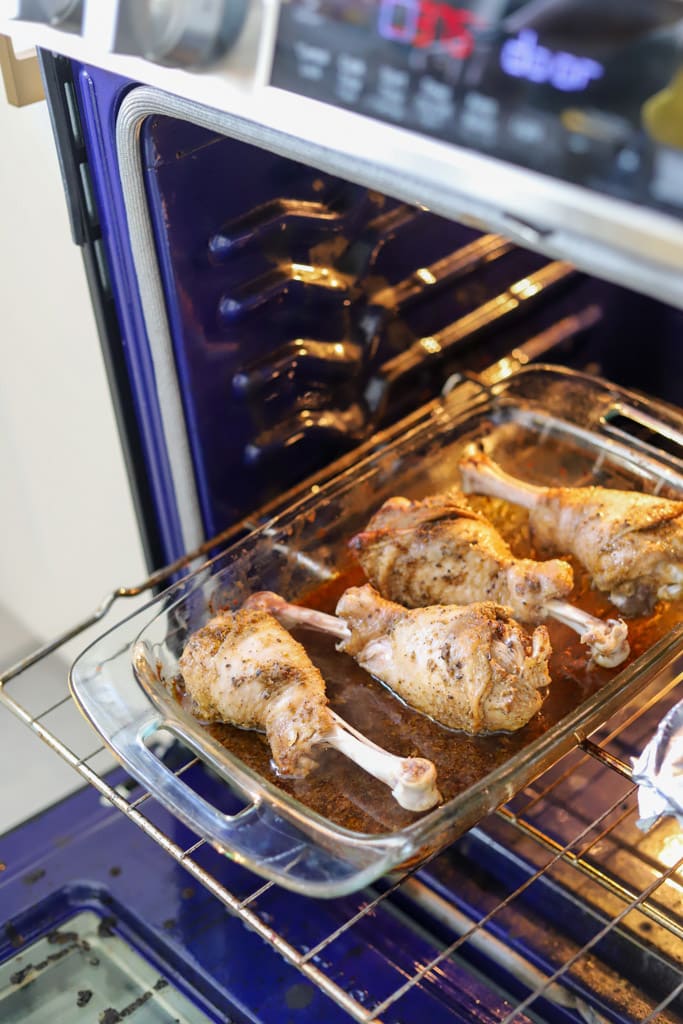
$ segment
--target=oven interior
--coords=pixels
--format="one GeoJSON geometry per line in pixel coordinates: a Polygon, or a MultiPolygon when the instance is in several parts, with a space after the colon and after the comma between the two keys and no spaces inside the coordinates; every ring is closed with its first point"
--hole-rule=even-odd
{"type": "Polygon", "coordinates": [[[141,138],[146,183],[205,536],[210,536],[270,501],[434,397],[453,373],[478,372],[541,334],[536,358],[567,364],[675,402],[681,357],[678,335],[683,313],[576,271],[571,267],[361,186],[170,116],[148,118],[141,138]]]}
{"type": "MultiPolygon", "coordinates": [[[[67,687],[55,706],[38,706],[27,672],[42,652],[3,675],[0,694],[7,705],[94,787],[10,835],[3,866],[15,851],[22,870],[4,873],[2,963],[91,908],[190,998],[196,1010],[213,1019],[278,1020],[282,1003],[259,992],[247,977],[257,955],[272,992],[279,986],[293,1019],[404,1022],[428,1017],[446,1021],[683,1021],[681,832],[671,818],[642,833],[629,764],[680,695],[683,665],[673,656],[648,688],[513,799],[428,863],[350,896],[323,902],[288,893],[217,853],[130,779],[108,771],[107,753],[83,722],[75,742],[64,740],[63,719],[78,715],[67,687]],[[53,831],[87,813],[90,826],[70,826],[71,859],[53,831]],[[18,852],[29,837],[40,844],[30,859],[18,852]],[[85,839],[89,828],[99,849],[92,864],[85,839]],[[138,857],[141,877],[131,888],[129,866],[138,857]],[[116,814],[98,806],[98,793],[115,806],[116,814]]],[[[480,381],[489,367],[538,359],[587,371],[674,404],[680,402],[682,312],[510,243],[297,161],[167,114],[147,117],[140,138],[140,162],[203,538],[241,536],[316,474],[322,479],[335,465],[462,379],[480,381]]],[[[154,569],[185,553],[161,408],[164,396],[151,358],[120,182],[114,177],[114,135],[94,129],[110,122],[130,84],[82,67],[67,77],[63,62],[53,62],[52,107],[59,134],[70,136],[70,194],[101,319],[110,325],[103,338],[154,569]]],[[[25,961],[0,981],[0,995],[17,1021],[53,961],[37,954],[27,973],[25,961]]],[[[162,754],[169,767],[202,793],[211,794],[222,783],[177,741],[162,754]]],[[[678,443],[631,422],[635,440],[660,447],[680,467],[678,443]]],[[[144,1002],[153,1020],[177,1019],[152,996],[144,1002]]],[[[176,565],[142,585],[151,592],[184,570],[176,565]]],[[[140,587],[114,594],[115,610],[140,587]]],[[[100,609],[90,625],[101,632],[100,609]]]]}

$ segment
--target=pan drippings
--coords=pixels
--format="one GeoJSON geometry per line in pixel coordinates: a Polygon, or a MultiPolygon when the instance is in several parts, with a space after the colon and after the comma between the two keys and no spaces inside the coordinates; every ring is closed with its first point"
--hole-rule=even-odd
{"type": "MultiPolygon", "coordinates": [[[[553,648],[550,670],[553,681],[540,713],[518,732],[475,736],[450,730],[405,705],[357,665],[353,659],[337,652],[333,638],[302,630],[295,634],[324,676],[331,706],[366,736],[398,755],[427,757],[437,766],[439,787],[445,800],[453,798],[503,763],[567,715],[614,677],[615,671],[587,665],[586,653],[576,634],[556,622],[547,623],[553,648]]],[[[417,818],[397,805],[385,787],[333,750],[323,753],[319,768],[304,780],[281,779],[272,769],[268,744],[264,735],[224,725],[207,726],[212,736],[254,770],[322,816],[353,831],[376,834],[403,828],[417,818]]],[[[680,620],[680,603],[659,606],[653,615],[629,620],[631,647],[628,665],[680,620]]],[[[477,504],[514,543],[520,555],[534,556],[520,513],[493,499],[477,499],[477,504]]],[[[315,591],[302,595],[301,603],[331,613],[344,590],[364,582],[361,570],[354,566],[315,591]]],[[[586,573],[574,562],[576,585],[573,598],[583,609],[604,618],[615,613],[607,601],[591,587],[586,573]]]]}
{"type": "MultiPolygon", "coordinates": [[[[349,657],[336,651],[333,637],[302,629],[293,632],[324,677],[330,705],[344,719],[370,739],[397,755],[429,758],[436,765],[439,789],[445,801],[456,797],[510,759],[584,703],[662,637],[681,619],[681,602],[659,603],[652,614],[628,619],[630,655],[617,669],[589,664],[589,656],[578,635],[558,621],[546,620],[553,651],[549,666],[552,683],[539,713],[517,732],[470,735],[447,728],[407,706],[349,657]]],[[[216,740],[261,776],[331,822],[359,833],[380,834],[402,829],[420,817],[401,808],[384,785],[332,749],[320,753],[318,769],[303,779],[282,778],[273,769],[270,749],[265,735],[226,725],[205,726],[216,740]]],[[[594,453],[538,434],[514,424],[480,424],[487,449],[503,468],[535,483],[579,485],[594,481],[608,487],[634,488],[634,480],[617,468],[597,468],[594,453]]],[[[473,509],[489,518],[518,558],[566,557],[565,553],[539,550],[533,543],[526,510],[498,498],[472,494],[468,499],[473,509]]],[[[395,479],[395,493],[408,497],[423,496],[457,485],[462,442],[444,450],[439,457],[422,465],[412,481],[395,479]]],[[[347,550],[341,549],[336,577],[296,596],[297,603],[332,614],[344,590],[365,583],[363,572],[347,550]]],[[[572,604],[604,620],[619,614],[606,597],[593,588],[587,572],[570,555],[575,584],[571,594],[572,604]]]]}

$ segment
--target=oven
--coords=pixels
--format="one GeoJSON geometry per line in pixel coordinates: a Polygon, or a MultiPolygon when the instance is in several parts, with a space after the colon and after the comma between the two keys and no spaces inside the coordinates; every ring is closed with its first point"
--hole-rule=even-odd
{"type": "MultiPolygon", "coordinates": [[[[673,812],[645,828],[635,763],[683,698],[683,639],[679,603],[671,601],[633,641],[633,659],[615,672],[564,666],[574,695],[547,733],[505,757],[429,828],[361,842],[320,813],[313,823],[272,782],[253,789],[269,768],[222,755],[168,712],[156,672],[194,616],[271,584],[305,594],[330,585],[350,532],[392,492],[393,480],[449,484],[447,469],[462,441],[493,430],[513,469],[532,468],[537,450],[570,452],[572,483],[621,483],[674,497],[683,491],[682,369],[681,9],[678,0],[589,6],[577,0],[224,0],[202,4],[23,0],[0,5],[0,29],[15,51],[37,45],[74,238],[82,250],[150,574],[144,582],[121,581],[90,617],[2,674],[0,700],[88,785],[2,837],[0,848],[0,1018],[9,1021],[340,1021],[395,1024],[417,1021],[675,1022],[683,1019],[683,837],[673,812]],[[76,636],[81,652],[60,693],[42,703],[39,677],[47,657],[76,636]]],[[[329,784],[368,815],[369,795],[341,776],[329,784]]],[[[364,725],[384,713],[370,692],[364,725]]]]}

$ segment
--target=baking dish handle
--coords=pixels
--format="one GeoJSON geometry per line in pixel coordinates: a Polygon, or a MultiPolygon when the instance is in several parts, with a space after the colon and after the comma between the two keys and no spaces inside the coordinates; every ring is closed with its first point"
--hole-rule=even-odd
{"type": "Polygon", "coordinates": [[[229,858],[290,889],[312,896],[336,896],[352,891],[376,878],[386,870],[390,851],[395,862],[395,849],[364,849],[361,864],[335,854],[311,839],[291,821],[283,817],[266,801],[257,798],[232,815],[226,813],[201,796],[161,760],[150,746],[156,733],[168,724],[154,713],[111,736],[111,746],[132,776],[193,832],[229,858]]]}
{"type": "MultiPolygon", "coordinates": [[[[396,863],[406,843],[391,836],[384,841],[364,842],[362,838],[346,843],[342,854],[332,835],[327,844],[318,824],[314,838],[298,822],[292,813],[282,813],[276,797],[254,792],[248,775],[241,776],[238,769],[202,761],[221,784],[212,787],[202,780],[202,791],[216,793],[215,803],[195,791],[190,784],[195,763],[175,772],[154,752],[155,738],[175,737],[197,754],[199,748],[190,728],[186,730],[175,716],[172,721],[163,703],[150,698],[159,648],[134,641],[144,609],[117,627],[129,637],[112,657],[99,658],[98,654],[103,638],[82,654],[71,668],[70,685],[75,702],[130,775],[158,802],[199,837],[235,862],[289,889],[317,897],[332,897],[351,892],[381,876],[396,863]],[[247,804],[235,813],[226,813],[220,806],[233,808],[237,799],[247,804]],[[135,651],[131,672],[130,647],[135,651]]],[[[139,810],[139,797],[126,810],[144,829],[151,820],[139,810]]]]}

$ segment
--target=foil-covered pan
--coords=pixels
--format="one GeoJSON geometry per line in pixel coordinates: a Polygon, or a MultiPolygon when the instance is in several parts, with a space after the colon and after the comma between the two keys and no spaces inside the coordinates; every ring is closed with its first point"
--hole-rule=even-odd
{"type": "Polygon", "coordinates": [[[683,700],[670,709],[659,724],[654,735],[637,758],[633,759],[633,780],[639,785],[638,798],[640,816],[638,826],[645,831],[652,827],[663,817],[674,817],[683,828],[683,700]]]}

